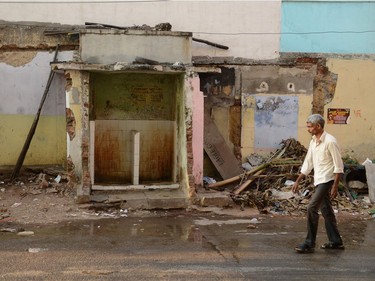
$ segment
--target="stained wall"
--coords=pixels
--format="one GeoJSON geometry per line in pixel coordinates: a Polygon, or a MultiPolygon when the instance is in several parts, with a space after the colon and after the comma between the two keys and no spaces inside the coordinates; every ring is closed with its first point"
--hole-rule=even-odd
{"type": "MultiPolygon", "coordinates": [[[[0,166],[15,165],[34,120],[42,99],[46,86],[50,71],[50,67],[49,63],[53,60],[54,52],[42,51],[9,51],[5,52],[0,52],[0,83],[1,87],[0,94],[0,166]]],[[[66,157],[66,129],[65,106],[65,79],[63,74],[56,73],[53,80],[45,102],[43,106],[37,128],[24,162],[25,165],[57,164],[61,164],[65,163],[66,157]]],[[[64,60],[71,59],[73,52],[62,52],[58,54],[58,60],[64,60]]]]}
{"type": "Polygon", "coordinates": [[[350,113],[349,117],[346,123],[342,124],[327,124],[326,130],[330,132],[336,136],[341,146],[343,153],[353,157],[362,163],[367,157],[371,159],[375,159],[375,116],[374,112],[375,102],[375,60],[359,59],[332,58],[327,60],[327,65],[331,71],[338,75],[336,90],[332,100],[327,102],[325,106],[325,116],[327,118],[328,108],[338,108],[349,109],[350,113]]]}

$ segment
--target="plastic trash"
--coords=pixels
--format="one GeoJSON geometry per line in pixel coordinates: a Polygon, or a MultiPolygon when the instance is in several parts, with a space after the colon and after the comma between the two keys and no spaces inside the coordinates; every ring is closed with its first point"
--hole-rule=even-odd
{"type": "Polygon", "coordinates": [[[290,186],[294,185],[295,182],[291,180],[286,180],[285,183],[286,186],[290,186]]]}
{"type": "Polygon", "coordinates": [[[203,182],[208,185],[209,184],[216,183],[216,180],[212,178],[205,176],[203,178],[203,182]]]}
{"type": "Polygon", "coordinates": [[[48,250],[47,248],[29,248],[27,251],[30,253],[35,253],[44,252],[48,250]]]}
{"type": "Polygon", "coordinates": [[[375,165],[371,160],[367,158],[365,162],[362,164],[365,166],[367,182],[369,198],[371,203],[375,203],[375,165]]]}
{"type": "Polygon", "coordinates": [[[61,180],[61,176],[59,175],[53,180],[57,183],[59,183],[61,180]]]}
{"type": "Polygon", "coordinates": [[[17,235],[20,236],[30,236],[34,235],[34,232],[32,231],[20,231],[22,232],[18,232],[17,235]]]}

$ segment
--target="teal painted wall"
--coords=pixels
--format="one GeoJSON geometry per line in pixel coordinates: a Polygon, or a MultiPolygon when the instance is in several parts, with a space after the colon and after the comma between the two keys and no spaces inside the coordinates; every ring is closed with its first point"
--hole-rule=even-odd
{"type": "Polygon", "coordinates": [[[281,52],[301,52],[324,53],[355,54],[375,54],[375,1],[344,1],[340,2],[334,1],[283,1],[282,6],[281,41],[280,48],[281,52]]]}

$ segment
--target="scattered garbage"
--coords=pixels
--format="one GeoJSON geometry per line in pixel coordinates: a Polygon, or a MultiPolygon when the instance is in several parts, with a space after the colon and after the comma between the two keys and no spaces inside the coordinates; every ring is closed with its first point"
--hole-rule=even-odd
{"type": "Polygon", "coordinates": [[[61,180],[61,176],[59,175],[53,180],[57,183],[59,183],[61,180]]]}
{"type": "Polygon", "coordinates": [[[20,231],[22,232],[18,232],[17,235],[22,236],[30,236],[34,235],[34,232],[32,231],[20,231]]]}
{"type": "Polygon", "coordinates": [[[375,203],[375,165],[371,160],[367,158],[365,162],[362,164],[365,166],[367,182],[369,198],[371,203],[375,203]]]}
{"type": "Polygon", "coordinates": [[[249,171],[254,167],[249,163],[247,162],[242,164],[242,168],[247,171],[249,171]]]}
{"type": "Polygon", "coordinates": [[[295,182],[295,181],[290,180],[286,180],[284,184],[286,185],[284,186],[293,186],[295,182]]]}
{"type": "Polygon", "coordinates": [[[304,197],[308,196],[310,192],[307,188],[302,194],[304,197]]]}
{"type": "Polygon", "coordinates": [[[247,163],[248,163],[253,167],[255,167],[261,165],[263,162],[264,164],[265,159],[261,156],[257,154],[253,153],[248,156],[247,157],[247,163]]]}
{"type": "Polygon", "coordinates": [[[29,248],[26,250],[30,253],[36,253],[48,251],[48,248],[29,248]]]}
{"type": "Polygon", "coordinates": [[[16,208],[20,206],[21,205],[23,204],[21,203],[17,202],[15,203],[10,207],[15,208],[16,208]]]}
{"type": "Polygon", "coordinates": [[[208,185],[216,183],[216,180],[210,177],[204,176],[203,179],[203,183],[205,188],[207,188],[208,185]]]}

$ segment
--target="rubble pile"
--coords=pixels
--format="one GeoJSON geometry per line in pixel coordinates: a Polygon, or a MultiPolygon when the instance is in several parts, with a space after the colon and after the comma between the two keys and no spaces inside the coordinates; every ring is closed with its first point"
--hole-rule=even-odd
{"type": "MultiPolygon", "coordinates": [[[[211,183],[206,186],[211,189],[231,188],[231,196],[234,202],[238,204],[244,209],[246,206],[255,207],[262,213],[304,213],[310,198],[314,190],[313,179],[312,174],[306,177],[299,183],[300,191],[298,195],[290,191],[299,174],[300,167],[307,152],[307,149],[295,139],[291,138],[281,142],[281,147],[267,159],[262,159],[257,155],[252,155],[248,157],[250,169],[246,171],[241,175],[219,182],[211,183]],[[252,165],[256,162],[256,166],[252,165]],[[232,183],[236,183],[235,187],[232,183]]],[[[355,196],[356,199],[348,195],[348,189],[344,184],[340,184],[339,190],[339,194],[333,202],[334,209],[338,211],[344,210],[354,212],[361,212],[372,205],[366,196],[355,196]]]]}

